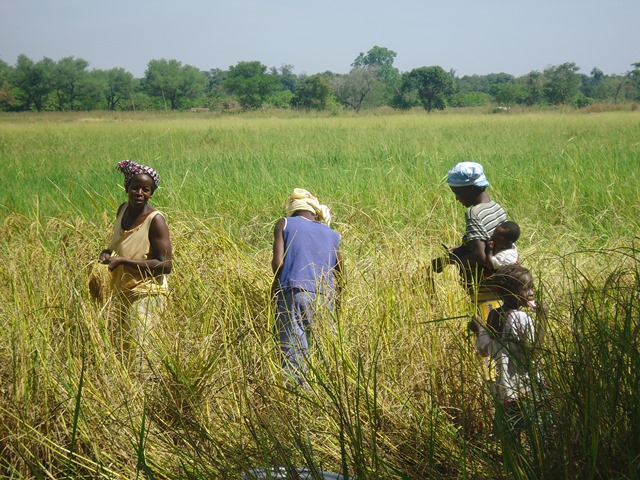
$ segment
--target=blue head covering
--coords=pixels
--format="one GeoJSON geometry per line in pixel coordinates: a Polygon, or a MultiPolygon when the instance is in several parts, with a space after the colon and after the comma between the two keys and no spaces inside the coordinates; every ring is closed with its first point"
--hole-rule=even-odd
{"type": "Polygon", "coordinates": [[[448,174],[447,183],[452,187],[476,186],[481,187],[489,186],[489,183],[484,173],[483,167],[479,163],[466,161],[459,163],[449,170],[448,174]]]}

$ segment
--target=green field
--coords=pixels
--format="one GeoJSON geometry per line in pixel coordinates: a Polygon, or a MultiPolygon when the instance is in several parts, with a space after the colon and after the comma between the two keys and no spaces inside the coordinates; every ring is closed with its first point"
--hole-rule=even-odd
{"type": "Polygon", "coordinates": [[[252,468],[280,466],[340,472],[359,479],[500,478],[506,471],[514,478],[637,478],[640,470],[640,306],[638,255],[640,179],[640,112],[515,112],[505,115],[449,112],[338,116],[296,116],[290,112],[233,116],[174,114],[0,114],[0,478],[239,478],[252,468]],[[439,278],[434,292],[424,280],[425,267],[443,244],[458,243],[464,228],[463,210],[445,185],[446,170],[463,159],[483,163],[491,184],[490,193],[523,228],[519,246],[522,262],[534,272],[539,294],[550,306],[550,328],[539,365],[550,386],[543,412],[527,427],[527,441],[504,456],[492,436],[493,405],[481,359],[475,355],[465,322],[471,307],[451,270],[439,278]],[[141,382],[123,367],[111,338],[107,310],[90,299],[87,277],[109,237],[117,206],[127,199],[115,163],[128,158],[157,168],[162,181],[151,202],[167,214],[174,250],[171,303],[156,348],[160,358],[153,381],[141,382]],[[312,360],[313,379],[306,390],[286,390],[279,371],[269,294],[272,230],[293,187],[307,188],[333,208],[333,227],[341,233],[348,280],[336,334],[320,325],[312,360]]]}

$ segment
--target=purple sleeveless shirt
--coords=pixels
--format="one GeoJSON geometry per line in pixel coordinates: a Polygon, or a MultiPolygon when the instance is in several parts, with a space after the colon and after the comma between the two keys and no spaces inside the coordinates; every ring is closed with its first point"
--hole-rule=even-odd
{"type": "Polygon", "coordinates": [[[284,259],[279,278],[281,290],[288,290],[296,288],[317,293],[333,293],[333,270],[336,266],[338,246],[341,238],[339,234],[326,225],[318,222],[312,221],[300,216],[285,218],[285,227],[283,231],[284,245],[284,259]]]}

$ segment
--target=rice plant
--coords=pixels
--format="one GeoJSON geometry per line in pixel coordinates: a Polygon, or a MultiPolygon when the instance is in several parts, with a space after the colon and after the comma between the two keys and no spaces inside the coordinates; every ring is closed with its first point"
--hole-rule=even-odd
{"type": "MultiPolygon", "coordinates": [[[[640,443],[637,213],[640,123],[636,111],[592,115],[541,113],[508,116],[413,114],[378,117],[228,117],[197,119],[176,115],[107,115],[89,123],[77,115],[2,116],[0,196],[0,405],[0,476],[8,478],[329,478],[329,472],[352,479],[493,478],[638,478],[640,443]],[[544,381],[536,392],[521,443],[500,442],[494,434],[489,372],[475,352],[466,324],[472,308],[453,271],[447,269],[431,286],[424,271],[443,243],[457,243],[463,228],[463,211],[442,181],[449,166],[466,158],[485,163],[493,194],[524,230],[519,245],[523,262],[534,272],[540,296],[550,307],[548,330],[536,367],[544,381]],[[151,202],[167,214],[175,255],[168,309],[146,353],[152,373],[143,380],[122,361],[106,297],[94,299],[88,282],[125,192],[113,167],[122,158],[133,158],[158,168],[162,184],[151,202]],[[333,208],[336,229],[342,234],[347,281],[340,311],[326,324],[316,325],[305,385],[293,389],[282,374],[273,330],[274,312],[269,295],[272,230],[288,194],[297,185],[311,189],[333,208]]],[[[100,281],[94,277],[93,292],[100,291],[100,281]]]]}

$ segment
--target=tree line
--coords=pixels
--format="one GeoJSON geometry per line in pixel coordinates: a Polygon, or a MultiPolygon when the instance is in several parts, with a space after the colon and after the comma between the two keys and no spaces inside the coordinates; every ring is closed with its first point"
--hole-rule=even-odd
{"type": "Polygon", "coordinates": [[[215,69],[203,71],[174,59],[156,59],[149,62],[142,79],[121,68],[89,70],[89,61],[71,56],[55,61],[46,57],[36,62],[21,53],[13,67],[0,59],[0,111],[160,110],[205,109],[219,111],[241,111],[267,107],[318,110],[350,109],[356,111],[387,106],[399,109],[422,107],[428,111],[445,108],[492,105],[508,106],[571,105],[583,107],[593,103],[623,103],[640,101],[640,62],[631,64],[631,70],[623,75],[608,75],[596,67],[587,75],[579,73],[580,67],[573,62],[556,65],[518,77],[505,73],[457,76],[455,71],[446,71],[439,66],[424,66],[402,73],[393,64],[397,53],[385,47],[375,46],[366,53],[362,52],[355,58],[348,73],[339,74],[328,71],[311,75],[293,73],[294,66],[268,67],[257,61],[241,61],[227,70],[215,69]]]}

